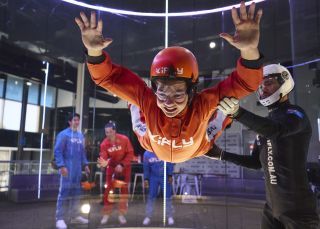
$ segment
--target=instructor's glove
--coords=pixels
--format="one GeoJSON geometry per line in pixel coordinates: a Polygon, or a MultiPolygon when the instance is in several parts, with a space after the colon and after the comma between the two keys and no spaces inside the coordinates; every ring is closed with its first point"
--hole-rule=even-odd
{"type": "Polygon", "coordinates": [[[224,152],[223,150],[216,145],[214,143],[213,147],[203,156],[209,157],[211,159],[221,160],[223,156],[224,152]]]}
{"type": "Polygon", "coordinates": [[[223,112],[225,116],[228,116],[232,118],[236,117],[239,111],[239,100],[233,97],[227,98],[229,97],[226,97],[221,100],[220,101],[217,107],[219,110],[223,112]]]}

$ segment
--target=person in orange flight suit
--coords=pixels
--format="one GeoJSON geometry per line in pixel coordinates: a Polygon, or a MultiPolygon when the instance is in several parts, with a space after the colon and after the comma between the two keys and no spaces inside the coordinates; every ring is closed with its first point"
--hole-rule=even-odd
{"type": "Polygon", "coordinates": [[[252,3],[247,11],[245,4],[241,2],[239,15],[236,8],[232,8],[232,17],[236,31],[234,36],[224,33],[219,35],[236,48],[240,50],[241,56],[238,60],[236,70],[230,74],[228,78],[216,85],[197,93],[196,88],[199,72],[196,58],[188,49],[181,47],[169,47],[162,50],[156,55],[152,63],[150,74],[153,88],[149,88],[139,76],[124,67],[112,63],[110,56],[102,50],[111,44],[112,39],[103,37],[102,32],[103,24],[101,18],[97,23],[95,12],[91,12],[90,21],[82,11],[80,17],[75,19],[81,31],[83,43],[87,50],[87,65],[93,81],[98,85],[102,87],[139,108],[145,117],[146,131],[137,136],[141,145],[147,150],[154,152],[160,160],[171,162],[182,162],[192,158],[206,154],[212,147],[216,139],[231,120],[219,112],[215,114],[219,101],[225,97],[243,98],[256,90],[262,80],[262,56],[258,49],[260,32],[259,27],[262,12],[261,8],[256,12],[254,3],[252,3]],[[210,119],[213,115],[219,117],[221,122],[210,128],[211,136],[209,136],[207,131],[210,119]]]}
{"type": "Polygon", "coordinates": [[[118,205],[118,213],[119,211],[118,219],[121,225],[126,223],[125,213],[126,215],[128,208],[128,186],[130,181],[131,173],[131,161],[134,155],[134,151],[131,143],[129,139],[124,135],[116,133],[116,125],[114,121],[109,121],[105,126],[105,131],[106,137],[103,141],[100,146],[100,156],[98,159],[98,165],[102,167],[106,167],[106,187],[104,195],[104,200],[103,217],[100,224],[105,224],[107,223],[112,212],[114,206],[113,201],[110,201],[110,191],[114,192],[116,188],[120,188],[121,192],[120,199],[118,205]]]}

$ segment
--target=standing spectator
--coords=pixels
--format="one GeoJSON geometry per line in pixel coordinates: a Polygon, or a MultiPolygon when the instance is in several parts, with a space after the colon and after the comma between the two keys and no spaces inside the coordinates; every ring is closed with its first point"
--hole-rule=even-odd
{"type": "Polygon", "coordinates": [[[56,228],[61,229],[66,229],[67,227],[64,219],[67,213],[66,211],[69,205],[72,219],[71,218],[71,223],[76,223],[87,224],[89,220],[80,216],[80,205],[81,185],[80,187],[82,172],[82,166],[85,166],[85,170],[87,174],[91,172],[89,168],[84,146],[84,137],[78,129],[80,119],[80,115],[76,113],[72,113],[68,118],[69,127],[60,132],[57,136],[54,152],[56,162],[60,175],[60,187],[57,201],[56,218],[56,228]]]}
{"type": "Polygon", "coordinates": [[[119,211],[118,219],[121,225],[126,223],[125,213],[127,213],[128,205],[128,186],[130,181],[131,175],[131,161],[134,153],[132,145],[129,139],[124,135],[116,133],[116,125],[114,121],[109,121],[105,126],[105,133],[106,137],[103,141],[100,146],[100,156],[98,159],[98,165],[106,168],[106,187],[104,195],[104,201],[103,216],[100,224],[106,224],[108,221],[114,205],[109,199],[109,193],[115,189],[113,188],[119,187],[118,184],[122,183],[121,187],[121,191],[120,200],[118,204],[118,213],[119,211]]]}
{"type": "MultiPolygon", "coordinates": [[[[164,162],[159,159],[154,153],[149,151],[145,151],[144,156],[143,163],[145,188],[149,188],[149,192],[148,197],[146,208],[146,216],[143,221],[143,225],[150,225],[151,219],[153,213],[154,203],[157,197],[158,193],[159,186],[163,192],[164,188],[164,162]]],[[[168,218],[168,225],[174,225],[173,213],[172,198],[171,199],[172,192],[171,188],[173,171],[173,164],[168,162],[167,165],[167,173],[166,194],[167,206],[166,211],[166,215],[168,218]]]]}

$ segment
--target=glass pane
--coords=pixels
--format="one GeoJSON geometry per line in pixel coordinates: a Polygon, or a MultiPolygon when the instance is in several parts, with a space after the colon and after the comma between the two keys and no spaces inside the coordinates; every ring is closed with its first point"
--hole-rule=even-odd
{"type": "Polygon", "coordinates": [[[13,101],[7,100],[6,99],[4,105],[3,124],[3,128],[5,129],[14,130],[18,130],[20,129],[21,111],[21,104],[22,103],[13,101]]]}
{"type": "MultiPolygon", "coordinates": [[[[47,107],[55,107],[56,92],[56,88],[49,86],[47,86],[46,104],[47,107]]],[[[44,104],[44,85],[42,85],[41,90],[41,103],[40,103],[42,107],[44,104]]]]}
{"type": "Polygon", "coordinates": [[[40,111],[40,107],[35,105],[29,105],[28,103],[27,108],[26,118],[25,127],[25,131],[28,132],[32,132],[37,133],[39,130],[40,111]]]}
{"type": "Polygon", "coordinates": [[[9,76],[8,76],[7,80],[6,91],[6,99],[9,99],[18,101],[22,101],[23,85],[23,80],[21,79],[9,76]]]}
{"type": "Polygon", "coordinates": [[[320,82],[318,86],[314,83],[319,75],[318,70],[310,69],[308,65],[304,66],[295,68],[293,73],[296,77],[295,78],[296,99],[296,103],[303,108],[306,112],[310,121],[313,130],[312,132],[311,143],[310,141],[308,160],[311,161],[317,161],[319,156],[318,149],[320,149],[320,145],[318,128],[318,120],[320,117],[319,106],[320,108],[320,89],[319,91],[320,82]],[[316,109],[318,106],[318,112],[316,109]]]}
{"type": "MultiPolygon", "coordinates": [[[[78,171],[77,175],[82,176],[82,181],[87,181],[81,190],[81,203],[91,204],[91,211],[82,215],[89,220],[88,228],[112,227],[157,228],[169,227],[168,217],[164,226],[164,208],[171,209],[171,200],[174,211],[174,228],[212,228],[227,229],[232,228],[255,229],[260,227],[266,192],[263,171],[244,168],[228,162],[201,157],[175,164],[172,177],[172,184],[163,185],[164,164],[156,159],[149,160],[159,163],[159,175],[157,182],[146,189],[144,178],[143,157],[145,153],[132,129],[131,117],[126,102],[92,83],[90,76],[85,75],[81,122],[83,128],[78,130],[84,134],[86,154],[91,171],[89,176],[78,171]],[[126,168],[132,173],[124,185],[119,174],[97,166],[97,160],[101,155],[100,147],[106,136],[104,125],[111,120],[117,121],[117,132],[128,137],[133,146],[135,155],[126,168]],[[120,226],[117,207],[122,204],[126,211],[127,224],[120,226]],[[105,211],[112,204],[114,211],[106,224],[101,224],[105,211]],[[106,194],[106,176],[111,180],[112,190],[106,194]],[[164,193],[171,188],[171,198],[164,201],[164,193]],[[154,204],[150,213],[150,194],[154,194],[152,200],[154,204]],[[150,222],[144,220],[150,214],[150,222]]],[[[10,48],[3,49],[7,41],[1,43],[0,52],[5,58],[0,58],[0,63],[11,63],[10,70],[21,67],[19,77],[25,77],[24,70],[30,73],[41,73],[32,75],[43,81],[42,63],[39,59],[54,59],[50,65],[46,107],[45,127],[42,134],[44,146],[41,182],[41,199],[50,201],[42,202],[40,207],[37,199],[40,152],[40,117],[43,112],[43,84],[41,91],[41,106],[37,108],[36,90],[29,90],[26,126],[26,143],[34,148],[25,148],[20,161],[0,164],[0,187],[0,191],[7,190],[12,193],[4,195],[14,201],[29,201],[21,207],[9,201],[5,203],[9,208],[18,210],[17,214],[8,214],[5,226],[15,228],[38,228],[55,226],[56,202],[60,184],[58,171],[53,169],[50,162],[53,157],[53,149],[59,133],[66,128],[68,115],[79,109],[75,105],[77,86],[75,77],[69,72],[75,72],[77,64],[84,61],[80,32],[73,20],[82,11],[89,13],[90,10],[59,1],[0,1],[0,35],[10,39],[10,48]],[[12,47],[16,45],[33,50],[31,58],[12,47]],[[50,58],[46,58],[43,53],[49,54],[50,58]],[[71,64],[61,64],[64,60],[71,64]],[[8,55],[8,50],[14,50],[8,55]]],[[[309,117],[313,129],[308,156],[308,168],[318,168],[316,174],[320,174],[318,157],[320,145],[316,121],[320,119],[319,68],[319,0],[303,1],[266,1],[256,5],[264,10],[261,25],[260,50],[265,56],[265,63],[282,63],[286,66],[290,66],[297,85],[290,100],[304,108],[309,117]]],[[[200,72],[198,91],[216,85],[235,69],[240,52],[218,36],[222,31],[233,35],[234,31],[230,10],[223,12],[204,15],[169,18],[169,46],[183,46],[192,51],[197,59],[200,72]]],[[[113,43],[106,50],[114,63],[128,68],[148,82],[150,65],[155,55],[164,48],[165,22],[163,17],[145,17],[96,12],[104,22],[103,35],[113,38],[113,43]]],[[[8,101],[0,101],[0,123],[11,130],[0,129],[0,137],[5,135],[5,145],[9,139],[17,139],[20,120],[22,85],[11,79],[5,96],[8,101]]],[[[234,121],[232,126],[224,132],[216,142],[219,147],[239,156],[250,156],[256,133],[234,121]]],[[[179,12],[212,9],[238,3],[238,1],[183,0],[169,0],[169,12],[179,12]]],[[[107,7],[143,12],[163,12],[165,7],[163,0],[116,1],[96,1],[107,7]]],[[[268,116],[267,110],[258,104],[255,96],[251,95],[241,100],[241,106],[261,116],[268,116]]],[[[17,154],[17,140],[12,140],[9,147],[0,147],[0,161],[14,159],[17,154]]],[[[319,197],[320,183],[318,176],[314,180],[310,174],[310,185],[319,197]]],[[[67,207],[65,221],[69,225],[72,211],[67,207]]]]}
{"type": "Polygon", "coordinates": [[[75,104],[74,103],[75,94],[72,92],[60,89],[58,89],[57,108],[58,107],[71,107],[75,104]]]}
{"type": "Polygon", "coordinates": [[[39,94],[39,84],[35,83],[32,83],[32,84],[28,86],[28,103],[31,104],[36,104],[36,105],[38,104],[39,94]]]}
{"type": "Polygon", "coordinates": [[[4,102],[5,100],[4,99],[0,99],[0,129],[3,128],[3,120],[4,106],[4,102]]]}
{"type": "Polygon", "coordinates": [[[1,99],[4,95],[3,96],[4,91],[4,87],[5,79],[0,78],[0,97],[1,99]]]}

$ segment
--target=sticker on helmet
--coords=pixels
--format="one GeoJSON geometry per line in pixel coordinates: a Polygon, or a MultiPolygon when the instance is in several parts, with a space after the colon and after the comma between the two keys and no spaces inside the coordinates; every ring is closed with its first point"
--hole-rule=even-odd
{"type": "Polygon", "coordinates": [[[290,79],[289,78],[288,72],[284,71],[281,73],[282,78],[286,80],[290,79]]]}

